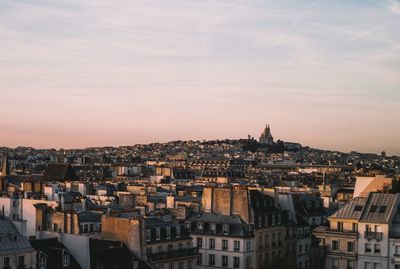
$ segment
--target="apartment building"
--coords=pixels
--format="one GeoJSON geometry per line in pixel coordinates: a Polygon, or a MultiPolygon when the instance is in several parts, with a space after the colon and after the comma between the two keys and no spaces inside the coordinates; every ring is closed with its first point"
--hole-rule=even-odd
{"type": "Polygon", "coordinates": [[[169,216],[164,216],[164,219],[155,217],[149,217],[145,218],[135,213],[121,213],[117,215],[104,215],[102,218],[102,237],[106,239],[119,241],[125,243],[132,253],[159,269],[190,269],[194,268],[194,264],[198,254],[197,248],[193,247],[192,241],[185,229],[185,223],[173,219],[169,216]]]}
{"type": "Polygon", "coordinates": [[[215,213],[195,213],[188,218],[186,222],[186,227],[189,231],[193,241],[199,250],[199,254],[197,258],[196,265],[196,269],[207,268],[213,269],[220,268],[228,268],[253,269],[254,241],[254,230],[253,225],[245,223],[239,216],[222,215],[215,213]]]}
{"type": "Polygon", "coordinates": [[[400,268],[400,233],[399,208],[400,198],[400,194],[376,193],[371,193],[366,197],[356,197],[339,210],[328,219],[330,222],[330,227],[318,227],[313,232],[316,237],[320,240],[320,245],[325,247],[326,251],[326,259],[325,268],[339,269],[343,268],[350,269],[356,268],[361,269],[371,269],[400,268]]]}

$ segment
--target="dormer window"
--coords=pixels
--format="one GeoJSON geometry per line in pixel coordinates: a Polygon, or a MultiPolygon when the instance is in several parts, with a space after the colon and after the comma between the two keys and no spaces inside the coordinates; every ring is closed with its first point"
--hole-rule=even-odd
{"type": "Polygon", "coordinates": [[[214,223],[210,223],[210,231],[214,233],[216,232],[216,224],[214,223]]]}
{"type": "Polygon", "coordinates": [[[160,240],[160,228],[157,228],[156,231],[156,240],[160,240]]]}
{"type": "Polygon", "coordinates": [[[200,221],[197,225],[197,227],[199,230],[203,230],[203,223],[201,222],[200,221]]]}
{"type": "Polygon", "coordinates": [[[146,231],[146,241],[150,241],[151,239],[151,231],[152,230],[148,229],[146,231]]]}
{"type": "Polygon", "coordinates": [[[223,226],[223,234],[229,234],[229,225],[225,224],[223,226]]]}
{"type": "Polygon", "coordinates": [[[309,201],[307,203],[307,209],[311,209],[312,207],[312,203],[313,202],[309,201]]]}
{"type": "Polygon", "coordinates": [[[39,262],[39,269],[46,269],[47,265],[47,261],[46,257],[42,257],[44,256],[40,257],[39,262]]]}
{"type": "Polygon", "coordinates": [[[68,254],[64,254],[63,259],[63,265],[64,267],[68,267],[70,263],[70,256],[68,254]]]}

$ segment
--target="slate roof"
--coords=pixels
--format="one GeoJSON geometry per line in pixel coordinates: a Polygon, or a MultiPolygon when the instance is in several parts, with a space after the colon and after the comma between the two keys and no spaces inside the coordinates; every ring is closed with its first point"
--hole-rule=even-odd
{"type": "Polygon", "coordinates": [[[312,195],[304,193],[301,193],[297,194],[293,194],[293,200],[296,212],[302,216],[308,217],[315,216],[322,216],[326,215],[321,199],[312,195]],[[311,207],[308,207],[308,203],[310,203],[311,207]]]}
{"type": "Polygon", "coordinates": [[[204,234],[225,236],[236,237],[249,237],[253,236],[253,232],[250,228],[251,225],[244,222],[239,216],[233,215],[223,215],[215,213],[194,213],[186,220],[191,223],[191,234],[204,234]],[[223,230],[223,225],[229,225],[229,232],[225,233],[223,230]],[[198,229],[196,223],[203,223],[203,229],[198,229]],[[211,230],[211,226],[208,224],[216,224],[215,230],[211,230]]]}
{"type": "Polygon", "coordinates": [[[392,214],[393,210],[397,210],[396,205],[398,205],[399,197],[400,199],[400,194],[375,193],[370,193],[365,207],[362,214],[360,218],[360,222],[384,223],[388,223],[392,214]]]}
{"type": "MultiPolygon", "coordinates": [[[[57,238],[51,238],[47,239],[42,239],[30,241],[35,250],[38,251],[38,259],[41,252],[45,254],[47,259],[47,268],[60,268],[77,269],[81,269],[81,267],[70,252],[68,250],[61,242],[59,242],[57,238]],[[63,255],[65,252],[69,254],[70,258],[69,265],[68,267],[63,267],[63,255]]],[[[39,261],[39,259],[36,260],[39,261]]]]}
{"type": "Polygon", "coordinates": [[[245,222],[239,217],[241,216],[233,215],[223,215],[215,213],[194,213],[187,219],[190,221],[203,222],[207,223],[234,224],[242,224],[245,222]]]}
{"type": "Polygon", "coordinates": [[[1,239],[0,246],[0,251],[24,250],[32,250],[33,252],[33,249],[27,238],[19,234],[18,230],[15,226],[11,221],[12,220],[4,219],[0,219],[0,235],[1,239]]]}
{"type": "Polygon", "coordinates": [[[84,211],[86,212],[82,212],[78,213],[78,220],[80,223],[83,222],[101,222],[101,219],[103,214],[99,213],[90,212],[84,211]]]}
{"type": "Polygon", "coordinates": [[[69,164],[49,164],[44,174],[43,178],[46,180],[59,181],[74,180],[78,180],[78,176],[77,176],[75,171],[71,165],[69,164]]]}
{"type": "Polygon", "coordinates": [[[367,198],[361,197],[356,197],[344,205],[344,207],[336,211],[331,217],[331,218],[352,219],[359,219],[364,209],[365,205],[367,201],[367,198]]]}

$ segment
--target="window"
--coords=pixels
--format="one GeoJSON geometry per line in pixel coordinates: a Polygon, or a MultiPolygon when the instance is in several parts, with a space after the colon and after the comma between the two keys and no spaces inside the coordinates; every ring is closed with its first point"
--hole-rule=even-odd
{"type": "Polygon", "coordinates": [[[400,269],[400,265],[395,265],[395,269],[400,269]]]}
{"type": "Polygon", "coordinates": [[[262,218],[260,215],[258,218],[258,227],[262,227],[262,218]]]}
{"type": "Polygon", "coordinates": [[[354,269],[354,262],[351,260],[347,260],[347,269],[354,269]]]}
{"type": "Polygon", "coordinates": [[[246,268],[251,268],[251,258],[252,257],[248,256],[246,258],[246,268]]]}
{"type": "Polygon", "coordinates": [[[156,240],[160,240],[160,228],[157,228],[156,231],[156,240]]]}
{"type": "Polygon", "coordinates": [[[366,243],[365,246],[365,253],[371,253],[372,249],[371,248],[371,244],[370,243],[366,243]]]}
{"type": "Polygon", "coordinates": [[[211,249],[215,249],[215,239],[209,239],[209,248],[211,249]]]}
{"type": "Polygon", "coordinates": [[[146,232],[146,241],[150,241],[151,239],[151,230],[147,229],[146,232]]]}
{"type": "Polygon", "coordinates": [[[362,211],[363,207],[364,206],[361,206],[357,205],[359,206],[355,206],[354,210],[357,211],[362,211]]]}
{"type": "Polygon", "coordinates": [[[374,253],[381,253],[381,249],[379,244],[374,244],[374,253]]]}
{"type": "Polygon", "coordinates": [[[170,239],[170,236],[171,232],[170,227],[167,227],[166,230],[166,239],[170,239]]]}
{"type": "Polygon", "coordinates": [[[298,251],[300,255],[302,252],[302,244],[299,244],[298,249],[299,247],[298,251]]]}
{"type": "Polygon", "coordinates": [[[339,265],[338,267],[339,263],[338,259],[334,258],[333,260],[332,258],[332,269],[338,269],[339,267],[339,265]]]}
{"type": "Polygon", "coordinates": [[[229,234],[229,225],[225,225],[227,224],[223,225],[223,233],[225,234],[229,234]]]}
{"type": "Polygon", "coordinates": [[[4,267],[9,267],[10,265],[10,257],[4,257],[3,262],[4,267]]]}
{"type": "Polygon", "coordinates": [[[222,250],[226,250],[224,251],[228,250],[228,240],[222,240],[222,250]]]}
{"type": "Polygon", "coordinates": [[[352,242],[347,242],[347,251],[349,252],[353,252],[354,250],[354,243],[352,242]]]}
{"type": "Polygon", "coordinates": [[[247,241],[246,244],[246,251],[251,251],[251,241],[247,241]]]}
{"type": "Polygon", "coordinates": [[[178,267],[178,269],[183,269],[183,262],[181,262],[183,261],[179,262],[178,267]]]}
{"type": "Polygon", "coordinates": [[[170,263],[169,265],[169,269],[174,269],[174,263],[170,263]]]}
{"type": "Polygon", "coordinates": [[[357,224],[356,223],[352,223],[352,232],[357,232],[358,230],[357,224]]]}
{"type": "Polygon", "coordinates": [[[267,233],[265,236],[265,244],[266,248],[269,248],[269,238],[267,233]]]}
{"type": "Polygon", "coordinates": [[[199,222],[197,225],[197,228],[200,230],[204,229],[203,228],[203,223],[199,222]]]}
{"type": "Polygon", "coordinates": [[[335,240],[333,240],[332,243],[332,250],[338,250],[339,248],[339,241],[335,240]]]}
{"type": "Polygon", "coordinates": [[[369,262],[365,262],[364,264],[364,268],[367,269],[371,269],[371,263],[369,262]]]}
{"type": "Polygon", "coordinates": [[[216,224],[215,223],[211,223],[210,226],[210,231],[214,233],[216,232],[216,224]]]}
{"type": "Polygon", "coordinates": [[[66,253],[63,257],[63,266],[65,267],[69,266],[70,260],[70,256],[67,254],[66,253]]]}
{"type": "Polygon", "coordinates": [[[281,223],[281,215],[278,215],[278,223],[276,224],[280,225],[281,223]]]}
{"type": "Polygon", "coordinates": [[[369,211],[373,213],[377,211],[377,206],[376,205],[372,205],[370,209],[371,210],[369,211]]]}
{"type": "Polygon", "coordinates": [[[236,252],[240,252],[240,241],[234,241],[234,251],[236,252]]]}
{"type": "Polygon", "coordinates": [[[381,264],[379,263],[374,263],[374,269],[381,269],[381,264]]]}
{"type": "Polygon", "coordinates": [[[222,261],[221,266],[225,267],[228,266],[228,256],[222,256],[222,261]]]}
{"type": "Polygon", "coordinates": [[[343,231],[343,222],[337,222],[337,230],[339,231],[343,231]]]}
{"type": "Polygon", "coordinates": [[[379,209],[379,213],[385,213],[387,207],[385,206],[381,206],[379,209]]]}
{"type": "Polygon", "coordinates": [[[215,265],[215,255],[213,254],[209,254],[209,265],[211,266],[215,265]]]}
{"type": "Polygon", "coordinates": [[[39,269],[45,269],[47,265],[47,259],[44,257],[40,257],[39,262],[39,269]]]}
{"type": "Polygon", "coordinates": [[[202,241],[203,243],[202,238],[198,237],[197,240],[197,246],[198,248],[202,248],[203,244],[202,241]]]}
{"type": "Polygon", "coordinates": [[[199,265],[203,264],[202,263],[202,259],[203,255],[202,253],[199,253],[198,257],[197,255],[197,259],[196,263],[199,265]]]}
{"type": "Polygon", "coordinates": [[[18,266],[24,266],[25,264],[25,257],[23,256],[19,256],[18,259],[18,266]]]}
{"type": "Polygon", "coordinates": [[[240,258],[238,257],[234,257],[234,268],[238,268],[240,265],[240,258]]]}
{"type": "Polygon", "coordinates": [[[189,269],[193,269],[192,261],[188,261],[187,264],[188,265],[187,268],[189,269]]]}
{"type": "Polygon", "coordinates": [[[395,246],[395,255],[399,256],[400,254],[400,246],[395,246]]]}
{"type": "Polygon", "coordinates": [[[275,215],[272,215],[272,225],[275,225],[275,215]]]}

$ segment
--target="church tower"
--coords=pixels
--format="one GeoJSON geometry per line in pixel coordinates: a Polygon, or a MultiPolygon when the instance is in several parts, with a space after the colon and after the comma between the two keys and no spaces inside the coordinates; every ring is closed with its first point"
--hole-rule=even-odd
{"type": "Polygon", "coordinates": [[[265,145],[273,145],[274,143],[270,128],[269,124],[267,124],[264,130],[259,139],[259,143],[265,145]]]}

